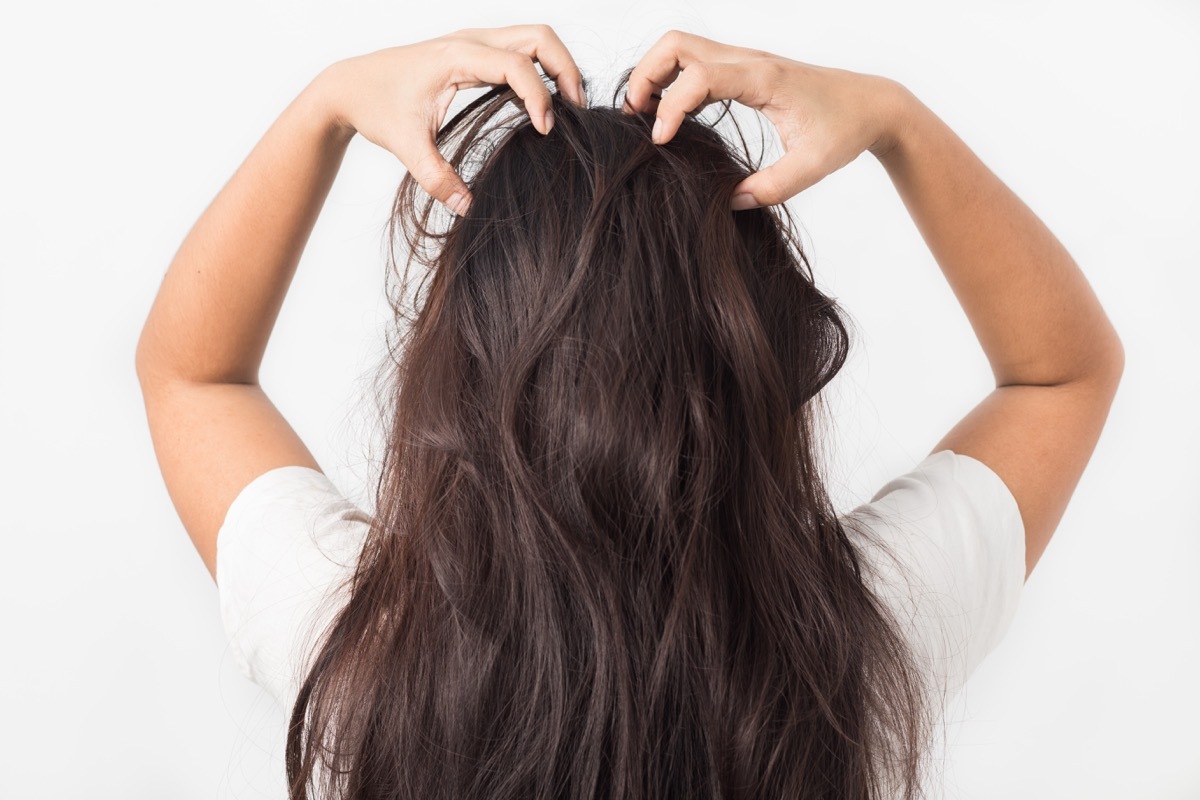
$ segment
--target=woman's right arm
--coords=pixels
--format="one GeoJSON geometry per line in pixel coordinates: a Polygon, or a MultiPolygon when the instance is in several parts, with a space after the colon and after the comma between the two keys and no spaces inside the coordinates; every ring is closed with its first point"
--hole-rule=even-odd
{"type": "Polygon", "coordinates": [[[1016,499],[1025,528],[1026,578],[1042,555],[1095,448],[1124,368],[1123,346],[1085,278],[1063,246],[1025,204],[988,169],[953,131],[901,84],[885,78],[799,62],[762,51],[732,46],[673,30],[652,47],[630,74],[626,96],[627,112],[654,112],[658,121],[654,142],[668,142],[688,112],[716,100],[732,99],[761,111],[779,130],[786,153],[775,163],[746,178],[734,191],[734,209],[782,202],[869,150],[882,163],[965,312],[993,370],[997,386],[930,451],[949,450],[982,461],[1002,479],[1016,499]],[[657,101],[654,90],[670,87],[657,101]],[[737,192],[750,192],[740,203],[737,192]]]}
{"type": "Polygon", "coordinates": [[[1026,530],[1026,579],[1042,555],[1091,456],[1104,425],[1123,370],[1123,346],[1086,279],[1064,247],[1031,210],[999,180],[942,120],[902,86],[893,82],[888,95],[890,128],[873,152],[884,167],[962,307],[990,363],[997,387],[936,444],[931,452],[948,449],[983,461],[1006,483],[1018,503],[1026,530]]]}

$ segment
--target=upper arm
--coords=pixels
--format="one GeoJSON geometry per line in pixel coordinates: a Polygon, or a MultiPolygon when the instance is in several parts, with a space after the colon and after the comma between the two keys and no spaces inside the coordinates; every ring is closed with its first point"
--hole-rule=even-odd
{"type": "Polygon", "coordinates": [[[188,534],[214,580],[216,576],[216,535],[233,500],[250,481],[272,468],[291,465],[320,469],[311,453],[258,384],[207,384],[144,376],[140,377],[151,438],[168,493],[188,534]]]}
{"type": "Polygon", "coordinates": [[[1090,459],[1108,415],[1123,367],[1123,355],[1118,354],[1111,369],[1099,373],[1096,377],[1053,386],[1011,385],[996,388],[941,439],[931,452],[946,449],[970,456],[986,464],[1005,482],[1017,502],[1025,528],[1026,580],[1047,546],[1090,459]]]}

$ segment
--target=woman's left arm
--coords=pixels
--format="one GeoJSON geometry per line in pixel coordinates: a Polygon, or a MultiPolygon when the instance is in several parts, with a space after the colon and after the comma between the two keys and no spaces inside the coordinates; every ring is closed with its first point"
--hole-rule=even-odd
{"type": "Polygon", "coordinates": [[[534,64],[535,59],[561,83],[565,77],[574,101],[583,101],[578,70],[562,43],[547,26],[533,25],[494,29],[471,29],[411,45],[387,49],[337,62],[320,73],[285,109],[191,229],[166,272],[137,345],[136,366],[156,455],[172,502],[208,570],[215,577],[217,533],[234,498],[254,478],[275,467],[296,465],[319,469],[313,456],[258,384],[259,365],[293,275],[352,137],[359,134],[393,152],[431,195],[448,205],[458,192],[470,201],[467,187],[439,153],[433,139],[454,96],[461,89],[506,82],[521,96],[538,130],[548,134],[550,96],[534,64]]]}

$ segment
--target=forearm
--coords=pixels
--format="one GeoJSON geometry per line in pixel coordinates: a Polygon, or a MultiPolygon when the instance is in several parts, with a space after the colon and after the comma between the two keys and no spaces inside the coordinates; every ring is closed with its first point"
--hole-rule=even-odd
{"type": "Polygon", "coordinates": [[[142,380],[172,379],[200,383],[256,383],[263,353],[299,260],[354,132],[336,121],[322,75],[317,77],[284,110],[188,233],[167,270],[138,342],[137,369],[142,380]]]}
{"type": "Polygon", "coordinates": [[[876,153],[966,314],[992,368],[997,385],[1053,385],[1112,376],[1124,359],[1120,341],[1088,282],[1065,248],[1040,220],[1008,187],[1004,185],[948,126],[912,94],[897,84],[892,98],[895,123],[886,150],[876,153]]]}

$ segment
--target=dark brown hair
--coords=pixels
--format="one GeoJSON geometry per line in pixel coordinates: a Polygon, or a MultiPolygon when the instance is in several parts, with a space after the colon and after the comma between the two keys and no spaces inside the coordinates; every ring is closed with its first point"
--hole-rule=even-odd
{"type": "Polygon", "coordinates": [[[555,128],[538,134],[509,86],[496,87],[471,102],[442,129],[436,142],[473,192],[473,206],[440,231],[436,204],[407,175],[400,185],[388,233],[403,232],[409,258],[428,268],[406,315],[409,268],[392,303],[398,337],[389,346],[386,445],[375,496],[375,517],[341,608],[292,708],[286,764],[291,797],[438,800],[548,800],[560,798],[874,798],[918,795],[929,724],[917,666],[892,618],[869,589],[858,554],[824,491],[815,422],[819,392],[843,366],[850,343],[836,302],[817,289],[785,206],[731,212],[732,187],[760,166],[719,130],[730,104],[713,123],[691,114],[668,145],[650,142],[651,115],[620,113],[626,71],[608,107],[579,108],[554,93],[555,128]]]}

